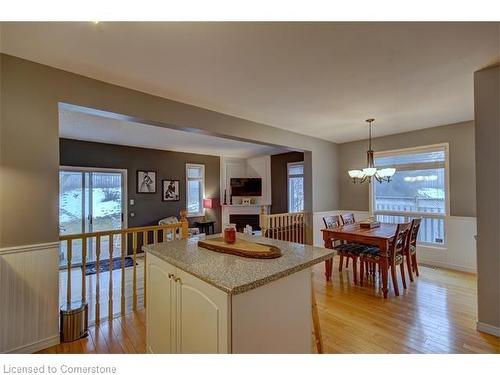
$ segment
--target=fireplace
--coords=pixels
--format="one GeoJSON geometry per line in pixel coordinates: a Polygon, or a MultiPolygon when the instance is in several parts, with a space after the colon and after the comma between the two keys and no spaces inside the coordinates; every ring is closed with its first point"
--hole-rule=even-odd
{"type": "Polygon", "coordinates": [[[246,226],[246,225],[250,225],[254,231],[260,230],[260,218],[258,214],[229,214],[229,222],[236,225],[236,230],[241,233],[246,226]]]}

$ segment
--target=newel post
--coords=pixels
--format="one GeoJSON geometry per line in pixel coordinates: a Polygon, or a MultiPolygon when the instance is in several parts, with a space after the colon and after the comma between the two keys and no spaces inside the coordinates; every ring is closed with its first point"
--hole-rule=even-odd
{"type": "Polygon", "coordinates": [[[188,226],[187,213],[186,209],[182,209],[180,212],[180,217],[181,217],[180,221],[182,226],[181,229],[181,238],[188,238],[188,226]]]}
{"type": "Polygon", "coordinates": [[[265,236],[266,231],[267,227],[266,208],[265,206],[261,206],[260,209],[259,220],[259,224],[261,228],[262,235],[265,236]]]}

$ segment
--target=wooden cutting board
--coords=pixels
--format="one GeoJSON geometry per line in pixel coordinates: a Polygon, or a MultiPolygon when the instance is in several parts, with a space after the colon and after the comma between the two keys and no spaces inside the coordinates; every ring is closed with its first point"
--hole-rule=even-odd
{"type": "Polygon", "coordinates": [[[225,243],[223,237],[210,239],[198,241],[198,246],[210,250],[218,252],[231,254],[249,258],[270,259],[281,257],[281,250],[273,245],[262,244],[244,240],[242,239],[237,239],[235,243],[231,244],[225,243]]]}

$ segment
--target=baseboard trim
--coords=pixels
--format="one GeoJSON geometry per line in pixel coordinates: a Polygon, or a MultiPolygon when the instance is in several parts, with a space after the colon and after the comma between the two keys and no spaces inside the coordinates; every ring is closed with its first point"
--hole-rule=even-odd
{"type": "Polygon", "coordinates": [[[0,255],[3,255],[17,253],[30,252],[44,250],[52,248],[58,248],[59,246],[59,242],[52,242],[48,243],[42,243],[26,245],[11,247],[0,248],[0,255]]]}
{"type": "Polygon", "coordinates": [[[481,332],[493,335],[499,337],[500,337],[500,327],[497,327],[486,323],[480,322],[478,321],[476,324],[476,329],[481,332]]]}
{"type": "Polygon", "coordinates": [[[60,343],[60,334],[32,343],[15,348],[7,351],[6,354],[31,354],[47,348],[51,347],[60,343]]]}
{"type": "Polygon", "coordinates": [[[462,266],[438,261],[435,261],[423,259],[418,259],[419,264],[427,265],[445,269],[449,269],[468,273],[476,274],[476,270],[475,268],[467,267],[462,266]]]}

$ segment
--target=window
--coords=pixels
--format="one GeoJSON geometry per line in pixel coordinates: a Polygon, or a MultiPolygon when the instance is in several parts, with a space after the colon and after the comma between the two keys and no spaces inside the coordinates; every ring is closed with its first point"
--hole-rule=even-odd
{"type": "Polygon", "coordinates": [[[390,183],[373,183],[372,194],[372,209],[378,220],[383,222],[398,223],[411,220],[416,217],[422,217],[422,222],[419,233],[418,242],[434,245],[443,245],[445,241],[445,219],[448,212],[448,198],[447,145],[432,146],[388,152],[375,153],[375,164],[377,168],[388,167],[396,167],[396,172],[390,183]]]}
{"type": "Polygon", "coordinates": [[[304,210],[304,169],[303,162],[298,162],[296,163],[288,163],[288,212],[300,212],[304,210]]]}
{"type": "Polygon", "coordinates": [[[204,216],[203,207],[203,201],[205,186],[205,169],[204,165],[198,164],[186,164],[186,180],[187,192],[186,196],[187,202],[187,210],[188,216],[204,216]]]}

